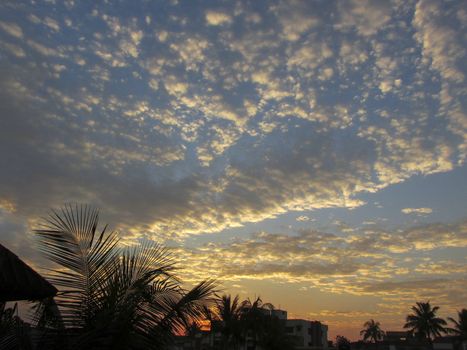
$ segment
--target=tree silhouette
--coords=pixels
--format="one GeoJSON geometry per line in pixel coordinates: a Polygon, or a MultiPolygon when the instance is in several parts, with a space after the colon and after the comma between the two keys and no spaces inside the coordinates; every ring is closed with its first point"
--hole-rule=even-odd
{"type": "Polygon", "coordinates": [[[406,323],[404,327],[421,339],[427,340],[431,343],[434,337],[440,336],[445,330],[446,321],[436,316],[436,312],[439,310],[439,306],[432,307],[429,302],[417,302],[415,306],[412,307],[413,314],[409,314],[406,318],[406,323]]]}
{"type": "Polygon", "coordinates": [[[236,349],[239,345],[242,339],[242,333],[241,316],[242,310],[238,295],[232,299],[231,295],[224,295],[217,298],[215,302],[215,306],[213,311],[214,317],[220,324],[220,331],[222,335],[222,349],[236,349]]]}
{"type": "Polygon", "coordinates": [[[53,271],[50,279],[60,290],[55,299],[56,309],[59,315],[60,322],[51,322],[50,311],[44,312],[55,308],[37,306],[38,314],[36,318],[46,329],[54,328],[58,334],[65,335],[66,341],[60,348],[100,349],[104,348],[121,349],[158,349],[172,340],[175,334],[180,334],[194,321],[202,317],[204,307],[210,300],[215,283],[211,280],[203,281],[190,290],[183,289],[174,273],[176,268],[173,256],[164,248],[157,244],[147,242],[131,248],[122,249],[117,246],[119,239],[115,232],[108,232],[107,226],[98,232],[99,214],[97,210],[84,206],[73,206],[69,205],[58,211],[53,211],[50,216],[43,221],[41,227],[34,232],[38,235],[41,250],[53,262],[60,266],[53,271]]]}
{"type": "Polygon", "coordinates": [[[375,343],[383,338],[384,334],[380,327],[380,323],[376,322],[372,319],[368,320],[370,321],[365,322],[363,326],[365,327],[359,334],[363,336],[363,340],[365,341],[369,340],[374,342],[375,343]]]}
{"type": "Polygon", "coordinates": [[[18,311],[17,306],[16,302],[13,307],[6,308],[6,302],[0,302],[0,349],[31,349],[32,347],[29,329],[17,314],[18,311]]]}
{"type": "Polygon", "coordinates": [[[460,311],[458,311],[458,320],[452,319],[454,318],[449,317],[448,320],[454,324],[454,328],[446,328],[447,332],[459,336],[463,338],[467,338],[467,309],[463,309],[460,311]]]}
{"type": "Polygon", "coordinates": [[[255,348],[264,336],[265,330],[265,325],[264,321],[266,314],[265,315],[266,310],[272,311],[275,307],[270,303],[263,303],[260,297],[257,297],[253,302],[248,298],[247,300],[243,301],[241,307],[242,313],[241,318],[244,337],[245,338],[249,336],[253,343],[253,348],[255,348]]]}
{"type": "Polygon", "coordinates": [[[285,327],[285,322],[272,314],[274,307],[271,303],[263,303],[259,297],[252,301],[248,299],[240,303],[238,295],[233,298],[229,295],[218,296],[214,309],[206,312],[206,318],[211,320],[213,326],[212,331],[218,331],[222,334],[221,345],[221,349],[240,349],[245,342],[249,341],[252,348],[260,348],[272,350],[284,350],[293,349],[293,343],[291,338],[286,334],[285,327]]]}
{"type": "Polygon", "coordinates": [[[350,340],[344,336],[338,335],[336,337],[336,346],[338,350],[349,350],[350,348],[350,340]]]}
{"type": "Polygon", "coordinates": [[[262,299],[259,297],[252,301],[248,299],[242,302],[241,308],[242,312],[241,319],[244,339],[249,338],[252,343],[253,349],[262,348],[262,349],[279,350],[293,349],[294,348],[292,339],[286,334],[285,327],[285,323],[273,314],[274,306],[270,303],[263,303],[262,299]]]}

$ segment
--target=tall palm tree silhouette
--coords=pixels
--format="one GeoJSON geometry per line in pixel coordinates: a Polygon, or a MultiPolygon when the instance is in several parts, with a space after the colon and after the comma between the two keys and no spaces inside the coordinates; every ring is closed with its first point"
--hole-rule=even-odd
{"type": "Polygon", "coordinates": [[[416,305],[411,308],[414,314],[409,314],[406,318],[406,323],[404,327],[421,339],[424,339],[431,343],[434,337],[440,336],[442,332],[445,332],[446,320],[435,316],[439,308],[438,306],[432,307],[429,302],[417,302],[416,305]]]}
{"type": "Polygon", "coordinates": [[[243,328],[244,340],[251,339],[253,349],[257,348],[258,343],[260,343],[265,336],[266,331],[265,324],[266,312],[274,310],[274,306],[270,303],[264,303],[260,297],[258,297],[252,301],[249,298],[242,302],[241,308],[242,312],[241,319],[243,328]]]}
{"type": "Polygon", "coordinates": [[[365,341],[369,340],[374,342],[375,343],[383,338],[384,334],[380,327],[380,323],[376,322],[372,319],[364,323],[364,329],[360,331],[360,335],[364,336],[363,337],[364,342],[365,341]]]}
{"type": "Polygon", "coordinates": [[[242,337],[242,322],[241,324],[242,307],[239,301],[239,296],[237,295],[232,299],[231,295],[222,295],[216,300],[214,310],[213,309],[214,317],[221,323],[220,328],[222,336],[222,349],[236,349],[240,344],[242,337]]]}
{"type": "Polygon", "coordinates": [[[293,341],[287,334],[285,328],[285,321],[280,319],[273,314],[274,306],[269,303],[263,303],[260,297],[253,300],[247,299],[240,303],[238,295],[233,298],[229,295],[217,296],[215,307],[211,310],[206,310],[206,318],[212,322],[214,332],[219,331],[222,335],[222,340],[221,349],[237,349],[241,348],[281,350],[293,349],[293,341]]]}
{"type": "Polygon", "coordinates": [[[60,348],[97,349],[109,348],[116,349],[158,349],[169,342],[175,334],[179,334],[193,322],[202,317],[204,307],[210,300],[214,287],[214,282],[210,280],[203,281],[190,290],[183,289],[174,273],[176,269],[174,257],[163,247],[150,241],[131,248],[122,249],[117,246],[119,239],[116,232],[109,232],[106,226],[98,231],[99,211],[86,206],[68,205],[59,211],[52,211],[51,215],[42,222],[42,226],[34,232],[38,235],[41,250],[51,261],[59,265],[51,274],[50,281],[60,289],[53,303],[59,311],[59,322],[44,322],[44,316],[50,308],[45,305],[37,307],[39,323],[53,329],[66,340],[60,344],[60,348]]]}
{"type": "Polygon", "coordinates": [[[458,320],[452,319],[454,318],[449,317],[448,320],[454,324],[454,328],[446,328],[448,332],[454,334],[463,338],[467,338],[467,309],[463,309],[460,311],[458,311],[458,320]]]}

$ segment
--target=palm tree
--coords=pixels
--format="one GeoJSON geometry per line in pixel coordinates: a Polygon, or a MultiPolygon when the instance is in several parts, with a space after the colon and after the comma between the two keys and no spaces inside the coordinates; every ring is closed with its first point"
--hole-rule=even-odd
{"type": "Polygon", "coordinates": [[[47,329],[53,328],[67,340],[60,347],[96,349],[159,349],[171,341],[175,334],[181,334],[192,322],[201,319],[205,305],[210,302],[215,286],[212,280],[203,281],[190,290],[183,289],[174,273],[176,269],[174,258],[166,249],[156,243],[146,242],[132,248],[121,249],[117,246],[119,240],[116,232],[108,232],[107,226],[98,232],[99,212],[86,206],[68,205],[59,211],[54,211],[44,220],[40,229],[34,231],[38,235],[41,250],[53,262],[60,266],[53,270],[50,280],[60,289],[54,301],[59,315],[59,320],[49,312],[47,317],[39,310],[54,310],[54,307],[36,307],[39,312],[38,318],[47,329]]]}
{"type": "Polygon", "coordinates": [[[446,332],[444,326],[446,325],[446,321],[441,318],[436,317],[436,313],[439,309],[438,305],[432,308],[429,301],[427,302],[417,302],[415,306],[412,307],[413,314],[409,314],[406,318],[406,323],[404,327],[417,336],[422,339],[428,340],[431,343],[434,337],[440,336],[442,332],[446,332]]]}
{"type": "Polygon", "coordinates": [[[383,338],[384,334],[380,327],[380,323],[376,322],[372,319],[368,320],[370,321],[365,322],[363,326],[365,327],[359,334],[363,336],[363,340],[365,341],[369,340],[374,342],[375,343],[383,338]]]}
{"type": "Polygon", "coordinates": [[[273,305],[269,303],[263,303],[260,297],[257,297],[253,302],[249,298],[242,302],[241,309],[241,319],[243,328],[243,332],[245,341],[249,336],[253,343],[253,347],[255,350],[259,339],[263,336],[263,324],[264,314],[263,309],[273,310],[273,305]]]}
{"type": "Polygon", "coordinates": [[[450,317],[447,319],[454,324],[454,328],[446,328],[446,330],[450,333],[454,334],[463,338],[467,338],[467,309],[463,309],[460,311],[458,311],[458,321],[450,317]]]}
{"type": "Polygon", "coordinates": [[[274,316],[271,311],[275,309],[271,303],[263,303],[259,297],[252,301],[248,299],[240,303],[238,295],[234,298],[229,295],[223,295],[222,297],[218,296],[214,310],[207,310],[206,314],[206,318],[212,321],[214,332],[217,325],[222,335],[222,349],[238,349],[243,342],[250,341],[248,347],[265,349],[276,350],[276,349],[285,350],[293,349],[293,343],[289,336],[285,333],[285,322],[274,316]]]}
{"type": "Polygon", "coordinates": [[[215,302],[215,306],[213,312],[214,318],[214,322],[220,322],[220,329],[222,336],[222,343],[223,349],[236,349],[240,343],[242,338],[241,317],[242,310],[238,295],[232,299],[231,295],[218,296],[215,302]]]}
{"type": "MultiPolygon", "coordinates": [[[[255,350],[259,344],[262,348],[274,349],[277,347],[272,347],[271,344],[277,334],[273,335],[274,329],[275,327],[277,332],[279,328],[284,328],[280,331],[285,335],[285,326],[276,320],[272,313],[274,306],[270,303],[264,303],[260,297],[257,297],[253,302],[248,298],[247,300],[243,301],[241,307],[242,313],[241,317],[244,339],[250,338],[253,347],[255,350]]],[[[288,349],[290,344],[289,339],[283,338],[283,349],[288,349]]],[[[273,345],[281,348],[279,343],[273,345]]]]}

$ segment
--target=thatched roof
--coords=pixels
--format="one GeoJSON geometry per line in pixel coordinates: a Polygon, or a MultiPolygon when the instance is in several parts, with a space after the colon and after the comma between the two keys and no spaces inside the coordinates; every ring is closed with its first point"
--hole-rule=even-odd
{"type": "Polygon", "coordinates": [[[57,293],[57,289],[9,250],[0,244],[0,302],[20,300],[39,300],[44,298],[53,296],[57,293]]]}

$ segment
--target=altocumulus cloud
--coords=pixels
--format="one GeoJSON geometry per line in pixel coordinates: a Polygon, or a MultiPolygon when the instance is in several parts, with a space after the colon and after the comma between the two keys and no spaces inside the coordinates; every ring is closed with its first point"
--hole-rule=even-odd
{"type": "Polygon", "coordinates": [[[50,207],[59,207],[65,202],[85,202],[101,208],[104,221],[120,231],[124,245],[146,238],[164,240],[180,259],[186,282],[214,276],[246,293],[255,293],[251,286],[287,285],[289,293],[304,293],[305,299],[317,291],[345,301],[349,311],[304,309],[302,317],[323,318],[345,328],[349,320],[363,321],[375,315],[397,326],[393,315],[406,313],[413,300],[433,300],[451,314],[466,300],[466,263],[462,253],[467,246],[467,221],[436,222],[445,210],[436,203],[406,204],[395,208],[403,223],[395,227],[372,214],[390,216],[391,206],[383,197],[395,183],[410,184],[407,180],[464,168],[467,155],[466,54],[467,11],[463,1],[282,1],[227,2],[135,1],[129,6],[116,1],[88,3],[73,1],[39,3],[2,1],[0,7],[0,240],[29,262],[40,264],[30,231],[50,207]],[[337,213],[354,213],[369,210],[360,227],[347,223],[337,213]],[[383,194],[373,212],[363,199],[370,193],[383,194]],[[349,308],[361,296],[374,312],[349,308]],[[324,212],[334,213],[331,226],[322,227],[324,212]],[[425,224],[408,224],[411,219],[425,224]]]}
{"type": "Polygon", "coordinates": [[[422,214],[428,215],[426,214],[431,214],[433,210],[430,208],[422,207],[424,208],[405,208],[401,209],[401,212],[405,214],[422,214]]]}
{"type": "MultiPolygon", "coordinates": [[[[87,202],[106,209],[107,219],[127,233],[127,242],[141,236],[183,240],[187,235],[215,232],[296,211],[326,208],[355,208],[364,204],[359,195],[366,192],[375,192],[419,174],[446,172],[464,164],[467,147],[464,79],[466,72],[465,37],[457,34],[465,30],[465,10],[460,1],[442,5],[435,1],[420,1],[415,3],[307,2],[284,1],[225,4],[214,8],[203,2],[195,4],[154,1],[123,10],[118,4],[97,3],[89,7],[77,2],[43,5],[1,3],[0,46],[2,57],[0,102],[1,116],[0,141],[0,200],[5,215],[26,224],[26,217],[43,216],[45,209],[70,201],[87,202]]],[[[339,259],[308,266],[290,265],[296,276],[308,271],[344,274],[359,270],[361,264],[345,255],[339,259]]],[[[279,274],[288,272],[273,261],[246,272],[259,275],[277,269],[279,274]]],[[[332,244],[380,244],[382,238],[369,234],[353,243],[335,238],[332,244]]],[[[416,244],[421,248],[440,243],[420,240],[416,244]]],[[[393,251],[408,249],[394,242],[393,251]]],[[[455,233],[450,242],[464,237],[455,233]]]]}
{"type": "Polygon", "coordinates": [[[314,230],[301,230],[292,235],[288,234],[273,234],[265,232],[256,233],[247,238],[239,238],[227,243],[207,243],[196,248],[172,248],[184,262],[186,280],[195,281],[200,278],[217,277],[224,281],[255,280],[267,280],[279,283],[290,283],[290,288],[306,286],[330,293],[376,296],[385,301],[390,301],[393,308],[401,311],[407,308],[407,301],[428,298],[434,298],[452,311],[467,297],[465,289],[467,282],[465,278],[466,266],[462,261],[456,262],[443,259],[443,250],[452,247],[462,249],[467,247],[467,221],[462,221],[455,224],[427,224],[409,227],[403,229],[365,228],[348,235],[341,235],[314,230]],[[427,259],[421,252],[436,252],[432,258],[427,259]]]}

